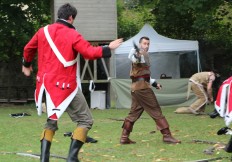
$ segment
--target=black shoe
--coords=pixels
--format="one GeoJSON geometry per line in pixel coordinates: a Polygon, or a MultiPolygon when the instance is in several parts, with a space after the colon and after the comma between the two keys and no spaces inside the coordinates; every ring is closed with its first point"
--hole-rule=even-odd
{"type": "Polygon", "coordinates": [[[97,143],[98,141],[99,140],[95,140],[95,139],[88,136],[87,135],[86,142],[87,143],[97,143]]]}
{"type": "Polygon", "coordinates": [[[72,132],[65,132],[64,135],[64,137],[71,137],[72,136],[72,132]]]}
{"type": "Polygon", "coordinates": [[[224,135],[229,131],[227,130],[231,130],[231,129],[227,127],[225,127],[221,128],[219,131],[218,129],[217,135],[224,135]]]}
{"type": "Polygon", "coordinates": [[[219,116],[219,114],[215,108],[214,111],[210,113],[209,114],[210,118],[217,118],[215,117],[219,116]]]}

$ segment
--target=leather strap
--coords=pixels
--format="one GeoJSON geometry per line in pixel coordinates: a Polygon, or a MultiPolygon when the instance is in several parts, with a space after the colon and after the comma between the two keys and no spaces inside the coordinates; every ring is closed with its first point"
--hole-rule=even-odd
{"type": "Polygon", "coordinates": [[[65,67],[71,66],[75,64],[77,62],[77,58],[71,61],[66,61],[62,55],[59,51],[56,46],[52,40],[48,31],[48,25],[44,27],[44,30],[45,36],[50,46],[55,54],[59,60],[64,66],[65,67]]]}
{"type": "Polygon", "coordinates": [[[140,76],[142,77],[134,77],[130,78],[132,79],[132,82],[143,81],[151,82],[150,81],[150,77],[146,77],[140,76]]]}

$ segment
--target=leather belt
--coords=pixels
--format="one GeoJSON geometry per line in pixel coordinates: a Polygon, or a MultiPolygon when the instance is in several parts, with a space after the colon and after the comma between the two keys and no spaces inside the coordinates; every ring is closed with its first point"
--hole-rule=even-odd
{"type": "Polygon", "coordinates": [[[135,77],[137,78],[132,78],[132,82],[143,81],[150,82],[150,76],[149,78],[147,77],[135,77]]]}

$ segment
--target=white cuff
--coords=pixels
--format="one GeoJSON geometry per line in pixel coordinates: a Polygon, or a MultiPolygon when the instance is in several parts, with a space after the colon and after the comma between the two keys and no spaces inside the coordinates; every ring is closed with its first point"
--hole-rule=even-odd
{"type": "Polygon", "coordinates": [[[150,85],[152,85],[155,81],[156,83],[156,79],[154,79],[150,78],[150,85]]]}

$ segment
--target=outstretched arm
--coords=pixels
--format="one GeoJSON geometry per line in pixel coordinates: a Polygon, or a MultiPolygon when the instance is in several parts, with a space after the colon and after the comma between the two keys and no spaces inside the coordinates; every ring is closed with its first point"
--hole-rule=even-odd
{"type": "Polygon", "coordinates": [[[111,42],[110,43],[108,47],[112,50],[113,50],[119,47],[123,41],[123,38],[118,38],[120,39],[117,39],[111,42]]]}
{"type": "Polygon", "coordinates": [[[132,48],[128,56],[128,58],[134,63],[138,62],[137,61],[137,58],[134,57],[136,56],[134,56],[136,52],[136,51],[133,47],[133,50],[132,48]]]}
{"type": "Polygon", "coordinates": [[[213,102],[213,97],[212,90],[212,86],[213,82],[211,80],[207,85],[207,91],[208,97],[210,102],[213,102]]]}

